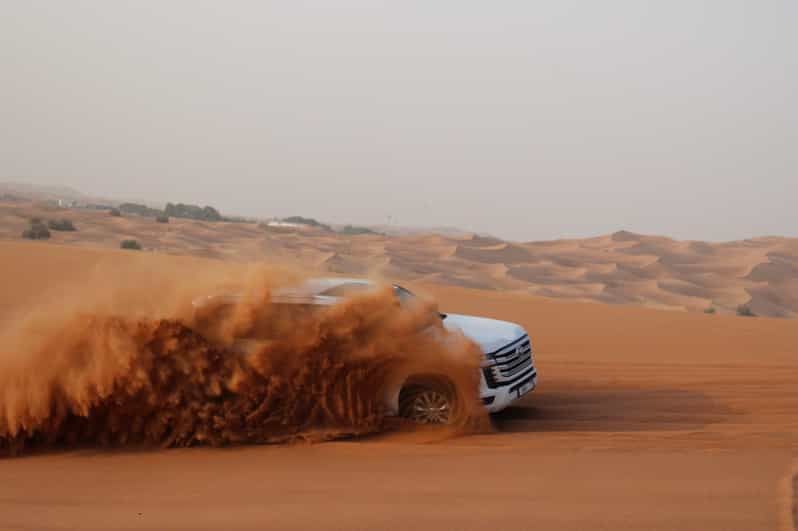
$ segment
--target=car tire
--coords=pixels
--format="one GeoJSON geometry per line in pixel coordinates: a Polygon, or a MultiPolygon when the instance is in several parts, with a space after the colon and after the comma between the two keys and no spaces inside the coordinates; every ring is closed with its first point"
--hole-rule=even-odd
{"type": "Polygon", "coordinates": [[[399,416],[420,424],[437,424],[441,425],[450,424],[456,419],[459,411],[459,398],[455,386],[446,379],[437,377],[415,377],[408,380],[400,391],[399,400],[399,416]]]}

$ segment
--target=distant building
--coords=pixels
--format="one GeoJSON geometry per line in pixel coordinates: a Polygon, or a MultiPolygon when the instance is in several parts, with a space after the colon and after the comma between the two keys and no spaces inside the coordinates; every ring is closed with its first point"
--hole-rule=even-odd
{"type": "Polygon", "coordinates": [[[307,226],[302,224],[289,222],[278,220],[271,220],[266,223],[267,227],[279,228],[283,228],[302,229],[307,228],[307,226]]]}
{"type": "Polygon", "coordinates": [[[79,206],[77,200],[59,199],[56,201],[56,205],[61,208],[76,208],[79,206]]]}

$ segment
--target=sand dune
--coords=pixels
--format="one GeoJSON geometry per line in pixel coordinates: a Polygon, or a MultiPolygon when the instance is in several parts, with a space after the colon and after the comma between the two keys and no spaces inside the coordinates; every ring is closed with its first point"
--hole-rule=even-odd
{"type": "MultiPolygon", "coordinates": [[[[522,402],[497,416],[491,433],[455,438],[439,430],[390,433],[343,442],[304,445],[134,452],[71,451],[0,461],[0,529],[406,529],[526,529],[579,530],[787,530],[791,501],[788,485],[798,452],[798,329],[791,320],[747,319],[555,300],[518,293],[467,289],[450,285],[459,279],[434,277],[432,282],[411,283],[415,291],[438,300],[442,309],[517,321],[532,333],[542,386],[522,402]]],[[[221,268],[234,276],[248,268],[247,264],[153,253],[139,253],[54,243],[0,242],[1,279],[0,327],[21,312],[36,312],[59,302],[64,290],[96,289],[89,282],[98,266],[119,276],[108,288],[125,282],[129,266],[151,271],[155,280],[163,270],[191,277],[221,268]]]]}
{"type": "Polygon", "coordinates": [[[404,236],[361,235],[348,236],[316,230],[286,232],[268,231],[250,223],[208,223],[174,218],[167,225],[137,216],[114,218],[103,212],[46,208],[30,203],[0,203],[0,239],[17,241],[31,217],[72,219],[80,230],[72,233],[53,232],[50,244],[117,247],[122,239],[138,239],[147,250],[161,253],[180,254],[245,262],[255,260],[290,264],[341,275],[374,275],[406,282],[422,280],[483,289],[523,292],[573,300],[635,305],[698,312],[712,309],[718,313],[734,314],[739,305],[747,305],[757,316],[798,317],[798,239],[770,237],[723,243],[680,241],[658,236],[647,236],[624,231],[596,238],[517,243],[477,235],[458,237],[416,234],[404,236]]]}
{"type": "Polygon", "coordinates": [[[383,236],[379,235],[346,236],[317,230],[283,232],[267,231],[251,223],[208,223],[174,218],[167,225],[137,216],[114,218],[103,212],[46,208],[29,203],[0,203],[0,239],[17,240],[31,217],[72,219],[79,228],[78,232],[52,234],[50,242],[84,246],[117,247],[122,239],[138,239],[148,251],[241,261],[268,260],[341,275],[374,275],[402,281],[426,280],[459,286],[532,293],[551,297],[616,304],[631,304],[676,310],[700,312],[711,308],[718,313],[734,314],[739,305],[747,305],[757,315],[777,317],[798,317],[798,292],[794,283],[798,275],[798,239],[768,237],[725,243],[678,241],[659,236],[645,236],[626,231],[595,238],[516,243],[481,236],[453,237],[438,235],[383,236]]]}

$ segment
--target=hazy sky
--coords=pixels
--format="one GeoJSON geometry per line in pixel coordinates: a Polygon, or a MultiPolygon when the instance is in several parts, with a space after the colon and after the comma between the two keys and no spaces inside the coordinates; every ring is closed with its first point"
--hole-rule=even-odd
{"type": "Polygon", "coordinates": [[[592,235],[623,229],[697,239],[733,239],[766,234],[798,235],[798,4],[795,0],[527,1],[410,0],[380,1],[71,1],[0,0],[0,180],[69,185],[85,191],[117,197],[211,204],[228,213],[263,216],[300,214],[340,223],[384,223],[389,215],[399,225],[456,226],[520,240],[592,235]]]}

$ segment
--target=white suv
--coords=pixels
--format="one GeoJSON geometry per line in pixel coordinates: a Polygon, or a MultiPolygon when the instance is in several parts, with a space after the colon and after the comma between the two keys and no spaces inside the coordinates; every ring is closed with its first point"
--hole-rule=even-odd
{"type": "MultiPolygon", "coordinates": [[[[480,378],[480,396],[485,407],[491,413],[498,412],[535,388],[537,384],[537,376],[530,339],[523,327],[510,322],[458,314],[440,314],[446,329],[460,332],[479,346],[483,353],[480,378]]],[[[422,423],[449,423],[452,419],[456,392],[445,374],[416,376],[409,374],[403,375],[387,390],[385,396],[386,406],[389,412],[422,423]]],[[[294,304],[327,306],[339,303],[345,296],[379,288],[377,284],[365,279],[337,278],[321,278],[307,281],[297,288],[279,290],[272,295],[272,302],[278,304],[294,304]]],[[[241,297],[236,295],[206,297],[194,302],[195,307],[200,308],[212,302],[214,307],[220,302],[233,304],[241,297]]],[[[413,299],[415,295],[398,285],[392,285],[394,294],[403,305],[413,299]]]]}

